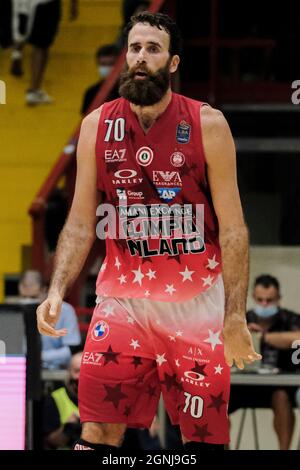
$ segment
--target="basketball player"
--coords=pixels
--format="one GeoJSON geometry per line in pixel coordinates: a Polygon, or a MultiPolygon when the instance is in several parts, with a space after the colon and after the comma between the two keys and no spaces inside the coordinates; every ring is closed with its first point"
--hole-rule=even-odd
{"type": "Polygon", "coordinates": [[[133,17],[127,28],[128,37],[127,68],[120,78],[120,98],[104,104],[83,120],[78,147],[78,161],[76,187],[72,207],[59,241],[49,296],[39,307],[37,313],[39,332],[55,337],[66,334],[64,330],[55,330],[62,301],[67,289],[77,277],[95,238],[96,207],[100,199],[117,207],[118,220],[125,230],[125,236],[106,239],[107,254],[97,281],[97,299],[85,346],[79,384],[79,406],[83,432],[74,449],[107,452],[121,445],[126,427],[149,427],[155,415],[161,391],[172,423],[180,426],[183,442],[188,452],[195,452],[200,449],[222,450],[229,441],[227,407],[229,398],[230,368],[235,362],[238,368],[261,358],[254,350],[245,319],[246,296],[248,280],[248,237],[238,192],[234,143],[227,123],[221,112],[201,102],[173,93],[170,88],[170,76],[178,69],[181,39],[176,25],[167,15],[146,12],[133,17]],[[176,231],[178,225],[170,223],[172,233],[167,237],[164,209],[173,205],[183,209],[186,223],[179,236],[176,231]],[[195,223],[195,204],[204,204],[204,238],[195,223]],[[159,226],[159,236],[147,237],[147,226],[150,216],[159,226]],[[139,223],[135,224],[137,206],[141,207],[139,223]]]}

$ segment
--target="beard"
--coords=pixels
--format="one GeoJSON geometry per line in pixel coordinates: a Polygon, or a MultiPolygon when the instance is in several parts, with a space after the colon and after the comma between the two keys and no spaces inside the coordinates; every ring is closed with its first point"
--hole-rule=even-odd
{"type": "Polygon", "coordinates": [[[126,65],[125,71],[121,74],[119,82],[119,94],[133,104],[141,106],[150,106],[159,102],[165,95],[170,85],[170,73],[169,68],[170,60],[168,60],[165,66],[161,68],[155,73],[150,72],[148,68],[144,65],[139,65],[129,70],[128,65],[126,65]],[[136,70],[142,71],[148,75],[143,79],[135,79],[136,70]]]}

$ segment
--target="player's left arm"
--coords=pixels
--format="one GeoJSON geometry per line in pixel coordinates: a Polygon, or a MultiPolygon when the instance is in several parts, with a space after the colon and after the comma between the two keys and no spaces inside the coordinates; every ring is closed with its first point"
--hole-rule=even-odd
{"type": "Polygon", "coordinates": [[[227,121],[221,112],[208,106],[201,106],[201,122],[203,143],[206,162],[208,179],[214,207],[218,219],[219,229],[219,240],[221,248],[222,264],[222,270],[225,292],[225,315],[223,333],[225,353],[225,358],[228,365],[232,366],[234,361],[239,368],[244,368],[244,362],[248,363],[261,358],[254,350],[251,336],[247,327],[245,313],[248,284],[249,258],[249,243],[248,230],[244,220],[237,182],[235,145],[227,121]]]}

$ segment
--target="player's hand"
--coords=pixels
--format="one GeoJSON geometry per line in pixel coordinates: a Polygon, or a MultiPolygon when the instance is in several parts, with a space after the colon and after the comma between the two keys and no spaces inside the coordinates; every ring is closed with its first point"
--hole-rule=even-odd
{"type": "Polygon", "coordinates": [[[239,317],[230,317],[225,320],[223,331],[225,360],[228,366],[232,367],[235,363],[239,369],[244,369],[244,363],[249,364],[257,360],[261,360],[262,356],[256,353],[254,349],[251,335],[247,326],[246,321],[242,319],[239,317]]]}
{"type": "Polygon", "coordinates": [[[66,329],[55,330],[55,326],[58,320],[60,315],[62,302],[62,298],[58,295],[47,296],[47,299],[41,303],[37,309],[37,323],[38,331],[42,334],[48,336],[55,337],[59,337],[64,336],[68,333],[66,329]]]}
{"type": "Polygon", "coordinates": [[[157,417],[155,416],[151,425],[149,429],[149,433],[152,438],[158,435],[159,430],[160,428],[160,424],[157,417]]]}

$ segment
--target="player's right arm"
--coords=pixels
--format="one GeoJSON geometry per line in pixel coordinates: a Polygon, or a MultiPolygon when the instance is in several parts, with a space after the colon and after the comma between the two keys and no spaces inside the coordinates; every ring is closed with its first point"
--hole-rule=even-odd
{"type": "Polygon", "coordinates": [[[68,287],[72,284],[79,274],[95,239],[96,211],[97,206],[100,202],[100,195],[97,189],[97,174],[95,152],[96,138],[101,107],[91,113],[83,119],[77,149],[77,170],[75,191],[71,208],[65,224],[59,238],[54,261],[54,267],[50,286],[47,298],[37,309],[37,321],[39,333],[49,336],[58,337],[66,334],[66,329],[55,330],[54,326],[59,318],[62,301],[68,287]]]}

